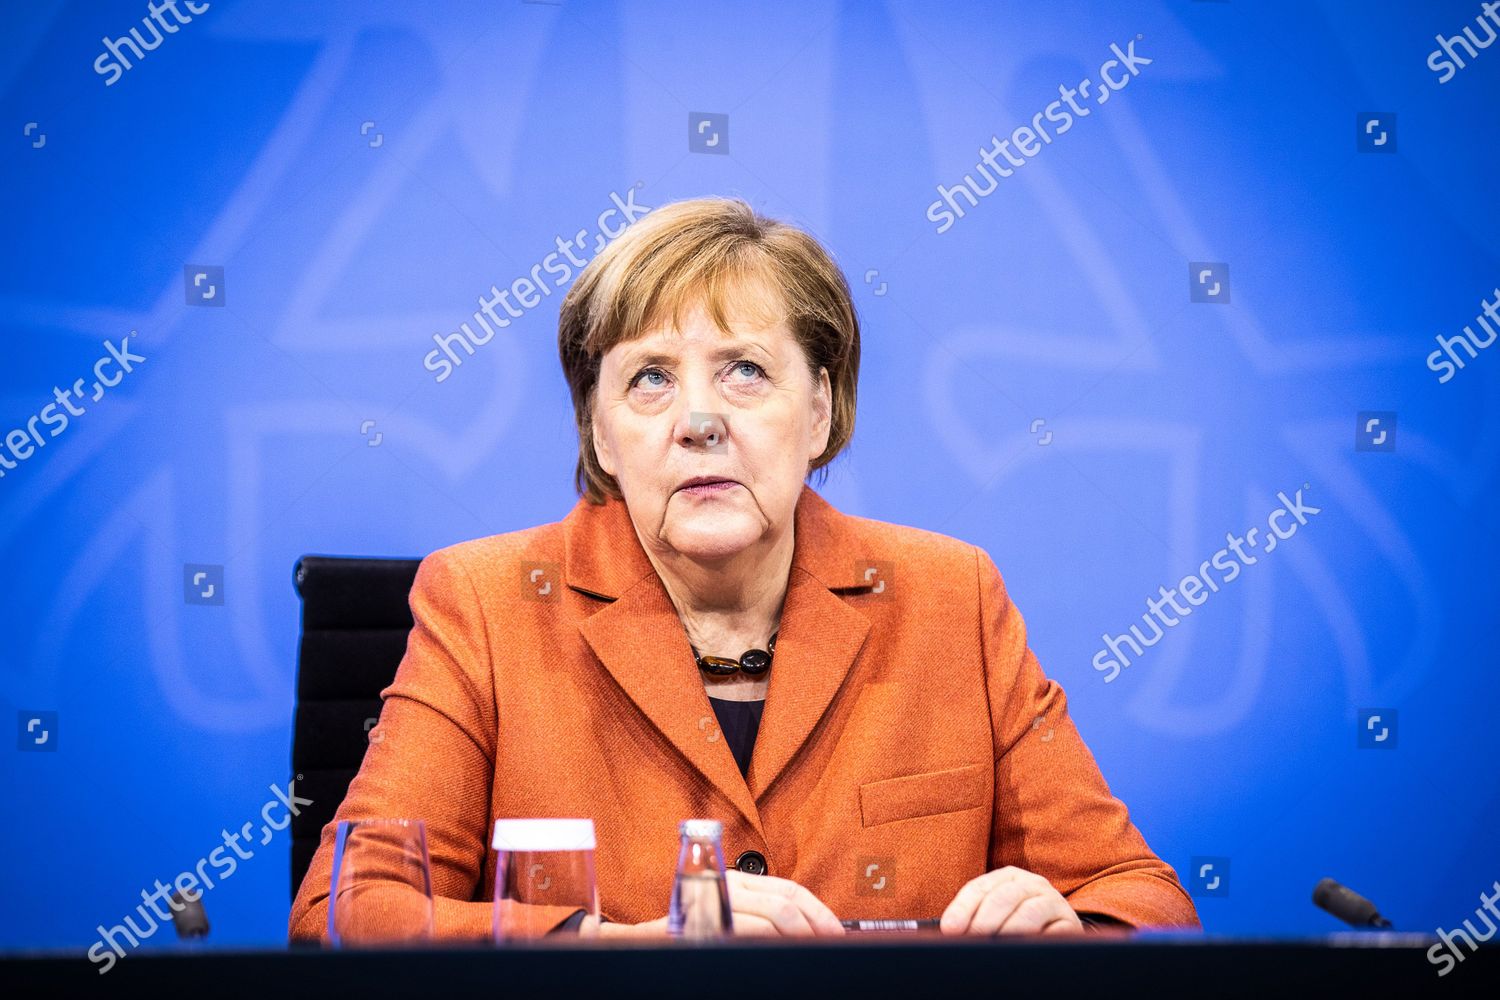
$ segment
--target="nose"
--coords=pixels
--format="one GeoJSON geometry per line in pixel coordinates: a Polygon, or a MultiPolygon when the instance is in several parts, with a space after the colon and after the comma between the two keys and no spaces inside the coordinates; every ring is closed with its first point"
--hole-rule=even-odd
{"type": "Polygon", "coordinates": [[[695,409],[685,406],[679,418],[676,438],[678,442],[686,447],[712,449],[722,445],[728,430],[724,413],[695,409]]]}
{"type": "Polygon", "coordinates": [[[710,369],[702,370],[694,369],[682,375],[675,402],[678,409],[674,428],[675,440],[685,447],[692,449],[714,449],[722,445],[728,433],[727,416],[716,382],[716,373],[710,369]]]}
{"type": "Polygon", "coordinates": [[[719,397],[714,391],[710,380],[706,382],[696,378],[688,378],[683,381],[677,401],[679,409],[675,430],[675,436],[678,443],[690,448],[714,447],[722,442],[727,432],[724,413],[718,405],[719,397]]]}

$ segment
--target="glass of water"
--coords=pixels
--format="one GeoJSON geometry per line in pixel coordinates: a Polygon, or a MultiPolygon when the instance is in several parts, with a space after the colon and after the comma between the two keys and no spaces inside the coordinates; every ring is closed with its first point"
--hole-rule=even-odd
{"type": "Polygon", "coordinates": [[[668,933],[675,937],[700,940],[718,939],[733,933],[733,923],[722,850],[722,825],[720,821],[709,819],[687,819],[679,823],[680,843],[679,858],[669,912],[668,933]]]}
{"type": "Polygon", "coordinates": [[[492,844],[497,853],[492,936],[498,942],[515,942],[541,938],[573,918],[578,936],[597,937],[600,921],[595,872],[595,837],[592,819],[496,819],[492,844]]]}
{"type": "Polygon", "coordinates": [[[430,940],[434,932],[434,911],[430,864],[424,821],[407,819],[344,820],[338,824],[328,906],[328,937],[334,946],[389,946],[430,940]]]}

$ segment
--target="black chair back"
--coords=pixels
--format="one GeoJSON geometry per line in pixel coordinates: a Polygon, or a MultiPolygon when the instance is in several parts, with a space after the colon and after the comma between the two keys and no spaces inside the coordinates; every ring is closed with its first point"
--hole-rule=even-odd
{"type": "Polygon", "coordinates": [[[296,562],[295,584],[302,601],[302,629],[299,649],[292,759],[297,795],[313,802],[292,819],[291,893],[294,898],[319,843],[322,829],[333,817],[364,757],[369,733],[380,713],[380,692],[391,683],[402,658],[413,622],[408,600],[420,559],[350,558],[307,555],[296,562]]]}

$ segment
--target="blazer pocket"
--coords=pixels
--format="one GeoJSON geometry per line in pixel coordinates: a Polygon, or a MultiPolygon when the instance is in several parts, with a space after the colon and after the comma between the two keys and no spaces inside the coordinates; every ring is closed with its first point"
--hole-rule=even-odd
{"type": "Polygon", "coordinates": [[[972,764],[959,767],[868,782],[860,786],[860,803],[863,825],[867,827],[899,820],[971,809],[986,804],[986,765],[972,764]]]}

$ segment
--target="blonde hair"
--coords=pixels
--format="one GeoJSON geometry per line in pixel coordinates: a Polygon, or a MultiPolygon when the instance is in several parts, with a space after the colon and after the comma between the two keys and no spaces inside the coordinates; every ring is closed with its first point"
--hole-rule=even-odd
{"type": "Polygon", "coordinates": [[[597,505],[622,496],[617,481],[601,468],[593,446],[592,407],[602,356],[616,344],[631,341],[668,319],[677,326],[685,310],[701,304],[718,328],[729,334],[728,313],[770,323],[783,319],[806,356],[811,375],[826,367],[831,387],[831,426],[827,448],[809,464],[808,472],[824,468],[844,449],[853,434],[860,349],[859,326],[846,277],[816,238],[788,224],[758,214],[739,198],[706,197],[673,202],[645,214],[587,264],[562,302],[559,323],[558,351],[574,404],[580,445],[574,482],[579,494],[597,505]]]}

